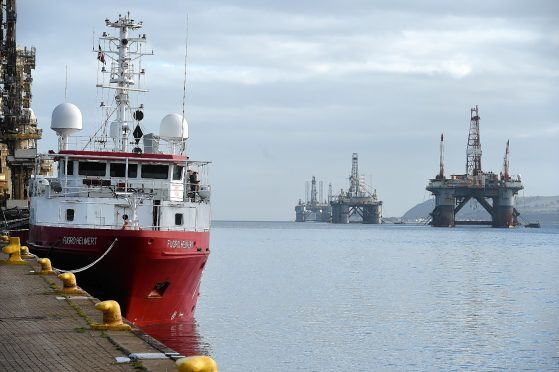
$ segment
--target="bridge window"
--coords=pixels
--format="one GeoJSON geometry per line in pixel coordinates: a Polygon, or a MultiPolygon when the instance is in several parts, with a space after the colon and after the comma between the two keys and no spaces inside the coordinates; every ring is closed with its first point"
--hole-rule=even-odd
{"type": "Polygon", "coordinates": [[[142,164],[141,171],[141,177],[151,179],[168,179],[169,169],[169,165],[151,164],[142,164]]]}
{"type": "Polygon", "coordinates": [[[110,177],[125,177],[125,172],[126,164],[120,163],[111,163],[110,166],[110,177]]]}
{"type": "Polygon", "coordinates": [[[173,167],[173,175],[172,179],[175,180],[181,180],[183,175],[183,166],[175,165],[173,167]]]}
{"type": "Polygon", "coordinates": [[[175,214],[175,225],[180,226],[184,225],[183,224],[183,215],[182,213],[179,213],[175,214]]]}
{"type": "MultiPolygon", "coordinates": [[[[126,165],[125,163],[111,163],[110,166],[110,176],[113,177],[125,177],[126,165]]],[[[129,164],[128,167],[128,177],[131,178],[136,178],[137,176],[137,169],[138,165],[136,164],[129,164]]]]}
{"type": "Polygon", "coordinates": [[[106,163],[102,162],[82,162],[80,161],[78,165],[78,174],[84,176],[95,176],[100,177],[105,176],[106,172],[106,163]]]}
{"type": "MultiPolygon", "coordinates": [[[[67,175],[72,175],[74,174],[73,170],[74,162],[71,160],[68,161],[67,170],[67,175]]],[[[65,167],[65,162],[63,161],[62,160],[59,164],[60,167],[59,174],[64,174],[66,170],[65,167]]]]}
{"type": "Polygon", "coordinates": [[[129,164],[128,167],[128,177],[131,178],[136,178],[138,173],[138,165],[136,164],[129,164]]]}

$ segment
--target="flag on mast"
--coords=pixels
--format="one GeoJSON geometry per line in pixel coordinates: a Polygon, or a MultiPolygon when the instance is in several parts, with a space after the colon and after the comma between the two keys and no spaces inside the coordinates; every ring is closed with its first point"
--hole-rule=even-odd
{"type": "Polygon", "coordinates": [[[100,44],[99,46],[99,49],[97,59],[104,64],[106,64],[105,55],[101,48],[100,44]]]}

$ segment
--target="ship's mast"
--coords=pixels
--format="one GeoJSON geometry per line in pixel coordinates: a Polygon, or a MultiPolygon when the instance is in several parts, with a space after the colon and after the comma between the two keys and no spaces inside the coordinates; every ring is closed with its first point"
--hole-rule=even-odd
{"type": "MultiPolygon", "coordinates": [[[[148,90],[133,87],[144,73],[143,69],[135,69],[134,61],[145,55],[154,54],[143,52],[141,47],[145,42],[145,34],[130,38],[130,31],[142,28],[142,22],[134,22],[129,13],[124,16],[120,15],[117,21],[104,20],[107,26],[118,29],[119,33],[117,38],[104,33],[100,40],[104,42],[105,49],[99,45],[98,58],[103,65],[101,72],[109,75],[109,85],[97,84],[97,87],[117,90],[114,96],[114,103],[116,107],[108,107],[101,105],[110,112],[114,112],[114,121],[112,121],[110,130],[111,134],[116,141],[117,147],[120,151],[128,151],[130,126],[135,121],[139,122],[143,117],[143,105],[134,108],[130,105],[129,91],[144,92],[148,90]],[[112,60],[109,72],[105,68],[105,56],[112,60]]],[[[107,121],[113,115],[106,115],[107,121]]]]}
{"type": "Polygon", "coordinates": [[[471,117],[469,134],[467,148],[467,154],[466,175],[476,175],[482,172],[481,167],[481,157],[482,153],[480,139],[480,132],[479,123],[480,119],[478,110],[478,106],[476,104],[475,108],[471,108],[471,117]]]}

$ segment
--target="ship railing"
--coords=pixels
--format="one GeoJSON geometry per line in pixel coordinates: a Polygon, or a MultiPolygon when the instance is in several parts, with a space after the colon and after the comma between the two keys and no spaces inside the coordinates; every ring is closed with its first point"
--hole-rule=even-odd
{"type": "Polygon", "coordinates": [[[211,186],[207,183],[202,183],[192,184],[186,180],[183,182],[174,182],[169,181],[159,182],[156,181],[128,182],[117,180],[90,178],[72,179],[70,185],[63,185],[60,179],[56,178],[48,180],[50,183],[41,189],[37,185],[31,193],[32,196],[39,196],[46,193],[46,198],[65,197],[87,197],[112,198],[127,197],[135,195],[145,198],[156,199],[165,201],[186,202],[208,202],[210,198],[211,186]],[[78,181],[82,181],[82,185],[74,185],[78,181]]]}
{"type": "MultiPolygon", "coordinates": [[[[108,152],[121,152],[119,145],[119,140],[107,135],[100,135],[96,136],[67,136],[64,142],[62,138],[59,138],[59,150],[68,150],[108,152]]],[[[149,133],[142,136],[137,145],[129,143],[127,151],[134,152],[161,154],[180,154],[185,152],[187,139],[163,138],[157,136],[152,133],[149,133]]]]}

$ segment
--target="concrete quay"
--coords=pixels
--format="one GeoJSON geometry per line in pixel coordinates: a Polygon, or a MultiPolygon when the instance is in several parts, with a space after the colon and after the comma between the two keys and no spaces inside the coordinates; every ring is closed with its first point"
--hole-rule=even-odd
{"type": "MultiPolygon", "coordinates": [[[[137,370],[160,371],[177,371],[174,359],[179,355],[133,327],[132,331],[101,331],[91,329],[91,323],[103,323],[103,314],[93,306],[100,301],[88,296],[74,296],[62,295],[56,292],[62,285],[56,275],[38,275],[30,272],[41,270],[35,259],[26,259],[24,264],[12,265],[0,261],[0,371],[130,371],[137,370]]],[[[0,253],[0,260],[6,259],[8,255],[0,253]]]]}

